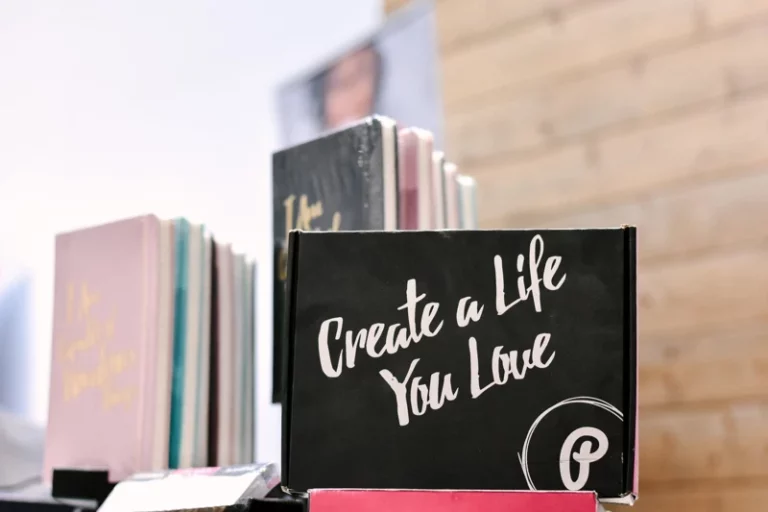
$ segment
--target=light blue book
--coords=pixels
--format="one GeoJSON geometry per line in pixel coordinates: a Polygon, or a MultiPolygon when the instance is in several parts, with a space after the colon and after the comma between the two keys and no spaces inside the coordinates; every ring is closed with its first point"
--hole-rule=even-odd
{"type": "Polygon", "coordinates": [[[171,410],[169,448],[169,469],[178,469],[181,446],[181,434],[183,415],[185,358],[186,336],[186,324],[188,272],[188,251],[189,223],[186,219],[180,218],[175,220],[175,304],[173,344],[173,370],[171,396],[171,410]]]}

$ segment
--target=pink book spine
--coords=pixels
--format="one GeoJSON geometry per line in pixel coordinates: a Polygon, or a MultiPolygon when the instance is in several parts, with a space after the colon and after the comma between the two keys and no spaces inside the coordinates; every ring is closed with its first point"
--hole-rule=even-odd
{"type": "Polygon", "coordinates": [[[141,352],[144,359],[140,367],[142,373],[140,390],[141,396],[140,403],[144,405],[140,412],[139,431],[140,444],[142,448],[141,458],[139,464],[140,471],[147,471],[152,469],[154,442],[154,416],[160,403],[156,391],[157,387],[156,383],[159,310],[159,291],[160,269],[159,264],[160,220],[154,216],[148,216],[144,218],[143,253],[143,267],[145,273],[143,287],[144,302],[145,306],[142,315],[142,329],[145,334],[143,341],[144,346],[141,352]]]}
{"type": "Polygon", "coordinates": [[[399,221],[400,229],[407,230],[417,230],[419,226],[418,180],[419,150],[418,146],[419,142],[418,137],[412,129],[401,129],[398,134],[399,156],[398,174],[400,202],[399,211],[399,221]]]}

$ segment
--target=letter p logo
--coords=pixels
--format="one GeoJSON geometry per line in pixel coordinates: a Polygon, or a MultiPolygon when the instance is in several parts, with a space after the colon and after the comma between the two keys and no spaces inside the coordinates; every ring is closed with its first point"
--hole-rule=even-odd
{"type": "Polygon", "coordinates": [[[563,483],[568,490],[573,491],[581,490],[586,484],[589,477],[590,465],[603,457],[607,452],[609,445],[608,438],[604,432],[594,427],[582,427],[573,431],[565,440],[560,451],[560,473],[563,483]],[[574,452],[574,445],[583,437],[590,437],[596,439],[598,445],[595,451],[592,451],[592,440],[586,440],[582,443],[578,451],[574,452]],[[572,457],[579,465],[577,480],[572,479],[570,464],[572,457]]]}

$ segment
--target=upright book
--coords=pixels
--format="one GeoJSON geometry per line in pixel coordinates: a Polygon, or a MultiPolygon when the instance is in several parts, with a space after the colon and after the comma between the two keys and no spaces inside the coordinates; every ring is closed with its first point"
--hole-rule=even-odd
{"type": "Polygon", "coordinates": [[[476,201],[477,190],[476,181],[472,177],[461,175],[457,176],[458,190],[458,206],[460,214],[460,227],[463,229],[477,229],[478,225],[477,216],[477,199],[476,201]]]}
{"type": "Polygon", "coordinates": [[[434,211],[433,216],[435,229],[445,229],[447,226],[446,212],[445,179],[444,167],[445,159],[444,153],[440,151],[434,151],[432,157],[432,169],[433,205],[434,211]]]}
{"type": "Polygon", "coordinates": [[[287,390],[283,411],[282,485],[297,492],[323,488],[545,490],[595,491],[602,500],[631,503],[636,493],[636,353],[635,228],[523,231],[425,231],[331,233],[291,232],[288,257],[287,390]]]}
{"type": "Polygon", "coordinates": [[[345,230],[395,230],[398,225],[398,176],[396,123],[387,117],[373,116],[353,125],[309,142],[280,151],[273,155],[273,211],[276,260],[275,264],[274,341],[274,366],[273,401],[279,401],[282,394],[282,334],[285,275],[285,243],[288,233],[293,229],[334,231],[345,230]]]}
{"type": "MultiPolygon", "coordinates": [[[[46,443],[44,480],[50,482],[53,468],[80,467],[108,469],[110,480],[115,481],[155,466],[155,415],[160,398],[155,395],[159,333],[162,322],[167,322],[168,304],[160,308],[158,288],[169,277],[161,275],[161,227],[158,217],[147,215],[56,236],[56,247],[51,385],[46,443]]],[[[170,343],[167,324],[161,332],[165,343],[170,343]]],[[[163,248],[170,251],[170,244],[163,243],[163,248]]],[[[170,255],[163,255],[163,263],[170,255]]]]}
{"type": "Polygon", "coordinates": [[[399,130],[398,138],[400,205],[401,216],[399,230],[430,229],[435,228],[434,214],[433,165],[432,161],[433,151],[433,138],[430,132],[417,128],[410,127],[399,130]]]}
{"type": "Polygon", "coordinates": [[[44,481],[50,481],[53,469],[107,469],[112,483],[140,471],[227,465],[239,460],[253,460],[254,337],[253,290],[255,263],[233,254],[231,246],[215,242],[208,230],[183,218],[163,220],[147,215],[61,234],[56,237],[55,299],[49,422],[46,441],[44,481]]]}
{"type": "Polygon", "coordinates": [[[446,228],[451,229],[457,229],[461,228],[461,213],[459,210],[459,190],[458,179],[459,175],[456,165],[450,162],[445,162],[444,166],[445,194],[446,228]]]}

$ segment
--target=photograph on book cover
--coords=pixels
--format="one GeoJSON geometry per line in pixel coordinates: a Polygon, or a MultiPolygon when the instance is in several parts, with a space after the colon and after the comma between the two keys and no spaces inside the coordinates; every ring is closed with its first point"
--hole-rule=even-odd
{"type": "Polygon", "coordinates": [[[602,500],[631,503],[636,497],[636,353],[635,228],[555,230],[348,232],[293,232],[289,238],[287,390],[283,410],[283,486],[298,492],[321,488],[542,490],[595,491],[602,500]]]}
{"type": "Polygon", "coordinates": [[[280,129],[279,147],[285,147],[311,140],[324,132],[338,128],[373,114],[389,116],[403,126],[416,126],[433,132],[437,148],[442,148],[442,100],[440,86],[434,2],[430,0],[416,2],[394,15],[375,33],[337,53],[311,70],[284,84],[277,92],[276,111],[280,129]]]}

